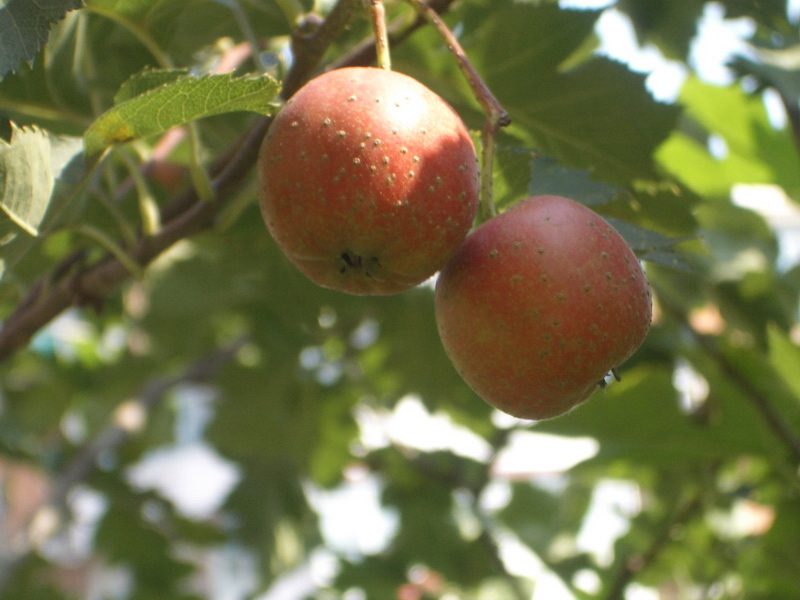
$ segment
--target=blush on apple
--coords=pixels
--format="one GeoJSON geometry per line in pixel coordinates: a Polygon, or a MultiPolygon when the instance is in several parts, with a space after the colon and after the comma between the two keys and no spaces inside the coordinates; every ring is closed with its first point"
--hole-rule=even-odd
{"type": "Polygon", "coordinates": [[[283,252],[308,278],[322,286],[354,294],[393,294],[417,285],[438,271],[458,249],[473,223],[478,204],[479,174],[474,145],[461,119],[445,101],[417,81],[397,72],[374,68],[345,68],[328,72],[310,81],[287,102],[272,124],[262,145],[258,165],[260,205],[267,227],[283,252]]]}

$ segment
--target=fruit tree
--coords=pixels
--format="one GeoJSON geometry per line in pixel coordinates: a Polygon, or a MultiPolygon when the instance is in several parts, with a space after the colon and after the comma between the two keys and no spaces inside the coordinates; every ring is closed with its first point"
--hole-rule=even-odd
{"type": "Polygon", "coordinates": [[[796,599],[800,588],[800,209],[800,10],[796,1],[621,0],[10,0],[0,8],[0,598],[19,600],[241,600],[539,600],[796,599]]]}

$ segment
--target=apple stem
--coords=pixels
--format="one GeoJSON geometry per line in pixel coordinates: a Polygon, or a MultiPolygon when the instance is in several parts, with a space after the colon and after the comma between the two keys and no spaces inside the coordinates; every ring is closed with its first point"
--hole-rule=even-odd
{"type": "Polygon", "coordinates": [[[497,214],[493,194],[493,172],[496,135],[500,128],[509,125],[511,121],[510,117],[486,84],[453,34],[435,11],[420,0],[407,0],[421,16],[434,26],[455,58],[459,67],[470,86],[476,99],[488,117],[482,132],[481,178],[480,191],[480,219],[484,222],[497,214]]]}
{"type": "Polygon", "coordinates": [[[385,11],[383,5],[382,0],[370,0],[370,11],[373,24],[373,28],[376,45],[377,64],[379,68],[391,70],[391,62],[388,39],[387,29],[385,19],[385,11]]]}

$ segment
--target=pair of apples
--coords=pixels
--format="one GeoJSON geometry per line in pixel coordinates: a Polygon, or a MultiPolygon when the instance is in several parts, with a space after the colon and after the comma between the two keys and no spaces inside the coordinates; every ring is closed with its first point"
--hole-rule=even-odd
{"type": "Polygon", "coordinates": [[[310,81],[290,99],[273,122],[262,145],[258,165],[260,205],[267,228],[288,259],[316,284],[354,294],[393,294],[411,288],[439,271],[435,294],[436,321],[445,350],[462,378],[489,404],[516,417],[536,420],[560,416],[588,398],[610,370],[630,357],[645,339],[651,319],[651,294],[639,262],[619,233],[600,216],[577,202],[560,196],[530,197],[471,231],[479,204],[479,168],[474,147],[463,121],[443,99],[415,80],[400,73],[374,68],[346,68],[328,72],[310,81]]]}

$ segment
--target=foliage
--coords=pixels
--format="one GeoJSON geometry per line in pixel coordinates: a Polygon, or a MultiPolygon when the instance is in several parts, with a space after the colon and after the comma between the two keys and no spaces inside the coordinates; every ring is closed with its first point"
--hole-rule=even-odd
{"type": "MultiPolygon", "coordinates": [[[[652,44],[688,72],[676,103],[655,101],[646,89],[646,76],[596,52],[599,10],[569,10],[549,1],[475,0],[433,2],[513,121],[499,135],[493,182],[500,210],[533,193],[565,193],[612,219],[645,264],[655,297],[656,317],[644,347],[619,370],[622,378],[564,417],[536,423],[503,420],[461,381],[441,349],[429,284],[386,298],[352,297],[315,287],[279,253],[258,212],[253,165],[271,114],[309,77],[327,66],[366,64],[374,59],[369,18],[359,2],[290,0],[102,0],[7,1],[0,8],[0,478],[0,596],[17,600],[81,598],[251,598],[313,569],[297,598],[557,598],[551,584],[575,598],[632,598],[637,585],[662,598],[794,599],[797,595],[800,528],[800,324],[800,266],[792,253],[800,196],[800,33],[783,0],[714,2],[731,18],[748,17],[754,25],[748,49],[732,59],[729,84],[710,83],[693,71],[690,53],[707,2],[619,0],[615,8],[631,18],[639,42],[652,44]],[[164,482],[144,468],[158,458],[187,456],[164,482]],[[222,498],[208,500],[205,478],[213,473],[229,483],[222,498]],[[596,534],[597,511],[618,496],[617,511],[596,534]],[[559,456],[566,444],[596,449],[573,460],[559,456]],[[538,458],[564,458],[554,472],[536,468],[538,458]],[[335,509],[344,497],[354,506],[343,524],[335,509]],[[334,560],[335,568],[319,571],[320,557],[334,560]]],[[[387,3],[393,69],[413,75],[451,103],[478,137],[485,118],[444,41],[403,2],[387,3]]]]}

